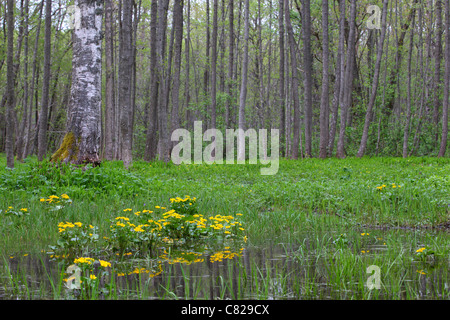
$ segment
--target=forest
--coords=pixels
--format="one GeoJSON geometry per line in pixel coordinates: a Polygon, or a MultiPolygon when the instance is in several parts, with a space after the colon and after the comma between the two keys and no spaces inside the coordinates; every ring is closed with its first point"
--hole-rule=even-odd
{"type": "MultiPolygon", "coordinates": [[[[450,0],[11,0],[0,1],[0,300],[181,300],[163,312],[176,316],[200,306],[190,300],[210,300],[210,306],[226,309],[218,300],[239,300],[250,310],[243,300],[444,300],[450,299],[450,159],[447,152],[450,79],[450,0]]],[[[278,316],[290,309],[262,303],[270,314],[278,316]]]]}
{"type": "Polygon", "coordinates": [[[449,48],[448,21],[448,3],[444,1],[280,1],[144,1],[81,1],[87,8],[74,10],[79,4],[66,1],[21,1],[2,1],[0,20],[2,28],[0,63],[1,94],[0,111],[0,151],[7,153],[10,168],[13,154],[19,161],[35,153],[40,160],[51,155],[65,159],[55,152],[70,138],[67,133],[72,132],[78,137],[81,124],[70,115],[81,107],[92,121],[88,154],[99,159],[122,160],[127,164],[136,159],[170,161],[170,133],[177,128],[193,129],[194,121],[202,121],[205,128],[280,129],[280,156],[288,158],[365,156],[445,156],[448,137],[449,48]],[[97,42],[95,56],[86,56],[73,31],[74,21],[82,15],[94,14],[91,37],[97,42]],[[80,99],[88,93],[77,92],[78,72],[87,62],[93,69],[91,91],[96,97],[89,107],[80,99]]]}

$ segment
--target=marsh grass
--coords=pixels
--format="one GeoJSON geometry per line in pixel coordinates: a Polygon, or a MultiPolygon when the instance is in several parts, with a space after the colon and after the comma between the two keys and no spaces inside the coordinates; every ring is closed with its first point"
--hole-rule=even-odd
{"type": "Polygon", "coordinates": [[[1,255],[0,294],[3,299],[72,298],[64,286],[64,265],[51,261],[45,251],[58,240],[58,223],[62,221],[78,221],[98,227],[99,241],[97,253],[102,254],[103,238],[108,236],[109,222],[126,208],[135,210],[150,209],[157,205],[169,205],[169,198],[188,194],[197,197],[197,211],[207,217],[219,214],[240,214],[248,240],[242,256],[214,263],[206,261],[189,265],[164,263],[162,274],[152,277],[141,273],[123,277],[114,274],[104,280],[109,290],[107,294],[94,293],[93,298],[120,299],[152,298],[165,299],[191,298],[196,299],[248,299],[408,299],[449,298],[449,278],[450,162],[449,158],[390,158],[281,160],[278,175],[261,177],[258,165],[176,165],[159,162],[135,162],[129,171],[123,170],[121,162],[104,162],[102,166],[84,171],[67,165],[54,165],[31,158],[9,170],[5,169],[5,159],[3,155],[0,159],[0,250],[1,255]],[[56,210],[50,210],[40,202],[40,198],[67,193],[73,202],[56,210]],[[368,290],[366,267],[377,264],[381,269],[382,285],[380,290],[368,290]],[[435,251],[423,260],[418,259],[416,250],[426,246],[435,251]],[[16,211],[26,207],[29,215],[9,215],[5,212],[10,206],[16,211]]]}

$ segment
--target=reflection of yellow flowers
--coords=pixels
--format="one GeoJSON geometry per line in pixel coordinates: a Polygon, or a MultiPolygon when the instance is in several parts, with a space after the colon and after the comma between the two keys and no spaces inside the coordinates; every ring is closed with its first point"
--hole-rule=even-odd
{"type": "Polygon", "coordinates": [[[238,257],[242,255],[243,247],[242,249],[241,247],[240,252],[233,252],[228,249],[221,251],[217,252],[210,256],[210,261],[213,263],[219,261],[217,262],[221,262],[224,259],[232,259],[236,257],[238,257]]]}

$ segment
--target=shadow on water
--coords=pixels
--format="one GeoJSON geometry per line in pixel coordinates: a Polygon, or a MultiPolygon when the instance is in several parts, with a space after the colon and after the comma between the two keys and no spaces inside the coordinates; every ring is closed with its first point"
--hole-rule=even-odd
{"type": "MultiPolygon", "coordinates": [[[[373,231],[375,240],[360,239],[352,238],[344,239],[342,234],[319,238],[306,237],[300,242],[238,248],[232,249],[227,247],[220,251],[199,253],[185,252],[169,255],[165,252],[157,259],[133,259],[114,265],[109,276],[103,279],[100,285],[113,284],[108,294],[100,293],[98,299],[244,299],[423,299],[450,299],[450,280],[449,261],[447,256],[417,261],[414,257],[414,249],[397,244],[391,246],[375,239],[388,238],[390,231],[373,231]],[[372,265],[378,266],[380,270],[379,282],[373,281],[375,274],[367,273],[367,267],[372,265]],[[369,280],[380,287],[369,288],[369,280]]],[[[76,294],[65,287],[64,272],[68,266],[51,260],[47,255],[6,256],[0,264],[0,299],[63,299],[76,298],[76,294]]],[[[397,231],[395,237],[401,240],[408,231],[397,231]]]]}

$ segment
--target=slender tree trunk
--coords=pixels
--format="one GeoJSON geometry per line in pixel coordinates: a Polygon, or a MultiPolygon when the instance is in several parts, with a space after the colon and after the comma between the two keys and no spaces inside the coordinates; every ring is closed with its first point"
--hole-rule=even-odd
{"type": "Polygon", "coordinates": [[[14,82],[15,82],[14,75],[13,47],[14,39],[14,16],[15,0],[8,0],[7,3],[7,94],[7,99],[6,122],[6,143],[5,148],[7,160],[7,168],[14,168],[14,141],[13,112],[15,99],[14,82]]]}
{"type": "Polygon", "coordinates": [[[305,157],[312,157],[312,65],[311,42],[311,21],[310,4],[310,0],[303,0],[303,21],[302,25],[303,29],[304,45],[304,59],[305,81],[305,157]]]}
{"type": "Polygon", "coordinates": [[[240,133],[238,136],[238,160],[245,160],[245,137],[243,134],[243,130],[245,130],[245,108],[247,93],[248,71],[248,53],[249,31],[249,0],[245,0],[244,26],[244,49],[242,65],[241,88],[240,92],[239,107],[239,125],[240,133]]]}
{"type": "Polygon", "coordinates": [[[386,20],[388,8],[388,0],[384,0],[383,5],[381,37],[380,42],[378,45],[377,55],[375,68],[372,83],[372,89],[369,101],[366,112],[364,127],[359,149],[356,157],[361,157],[364,155],[367,145],[368,136],[372,115],[372,110],[374,106],[376,98],[378,87],[379,78],[384,42],[386,31],[386,20]]]}
{"type": "Polygon", "coordinates": [[[23,106],[23,111],[21,124],[19,129],[20,133],[17,142],[17,147],[16,152],[18,161],[22,161],[24,154],[24,147],[26,136],[26,129],[28,126],[29,117],[28,119],[28,102],[29,92],[28,83],[29,85],[28,76],[28,62],[29,40],[29,25],[29,0],[25,0],[24,16],[25,15],[23,22],[24,34],[25,43],[24,41],[24,77],[23,81],[24,85],[24,89],[23,106]]]}
{"type": "Polygon", "coordinates": [[[433,82],[434,104],[433,116],[434,130],[435,135],[434,138],[435,148],[438,145],[439,110],[441,103],[439,96],[441,89],[441,71],[442,49],[442,30],[443,32],[442,23],[442,0],[436,0],[435,7],[436,5],[436,36],[434,37],[436,42],[435,51],[435,70],[433,82]]]}
{"type": "MultiPolygon", "coordinates": [[[[280,116],[280,129],[281,145],[283,145],[283,141],[287,145],[286,132],[286,118],[285,95],[285,72],[284,68],[285,62],[284,33],[284,0],[279,0],[279,11],[278,15],[279,29],[279,45],[280,49],[279,78],[279,82],[280,90],[279,94],[280,116]]],[[[285,154],[284,152],[285,148],[281,148],[282,155],[284,156],[285,154]]]]}
{"type": "Polygon", "coordinates": [[[146,162],[156,158],[157,146],[157,140],[158,112],[157,112],[159,85],[159,78],[156,72],[157,60],[157,24],[158,4],[157,0],[152,0],[151,8],[150,27],[150,101],[149,106],[150,106],[146,140],[146,150],[144,158],[146,162]]]}
{"type": "Polygon", "coordinates": [[[67,132],[60,147],[51,157],[52,161],[72,162],[77,164],[88,163],[96,165],[100,163],[101,114],[101,49],[102,3],[94,1],[76,0],[75,4],[80,10],[81,19],[80,27],[73,30],[72,84],[69,105],[68,123],[67,132]]]}
{"type": "Polygon", "coordinates": [[[285,10],[286,28],[288,35],[288,40],[290,49],[292,80],[291,78],[292,92],[294,113],[293,126],[293,146],[291,149],[291,157],[294,159],[298,159],[299,153],[300,131],[300,107],[298,87],[298,79],[297,62],[296,47],[293,30],[290,17],[289,0],[285,0],[284,7],[285,10]]]}
{"type": "Polygon", "coordinates": [[[172,94],[172,109],[171,122],[172,130],[178,129],[180,125],[179,116],[179,96],[180,82],[181,60],[182,47],[183,35],[183,0],[175,0],[174,5],[174,24],[173,28],[175,29],[175,46],[174,69],[173,89],[172,94]]]}
{"type": "Polygon", "coordinates": [[[169,149],[168,124],[167,99],[166,101],[167,90],[166,81],[169,71],[164,62],[166,57],[166,41],[167,19],[169,0],[161,0],[158,9],[158,29],[157,36],[158,34],[157,43],[157,72],[159,79],[159,93],[158,114],[159,148],[160,152],[159,153],[160,159],[168,163],[170,159],[169,149]]]}
{"type": "Polygon", "coordinates": [[[412,53],[414,46],[414,32],[415,34],[414,25],[415,17],[413,17],[412,22],[411,32],[409,53],[408,60],[408,69],[407,92],[407,115],[404,132],[403,147],[403,158],[406,158],[408,154],[408,144],[410,128],[411,116],[411,80],[412,74],[411,67],[412,57],[412,53]]]}
{"type": "Polygon", "coordinates": [[[120,40],[119,65],[119,79],[120,77],[119,94],[120,118],[121,146],[122,158],[125,168],[128,169],[132,162],[132,147],[131,142],[132,128],[130,128],[131,101],[132,59],[132,39],[131,35],[132,31],[132,0],[122,0],[122,19],[120,31],[120,40]]]}
{"type": "Polygon", "coordinates": [[[38,160],[42,161],[46,154],[47,150],[47,135],[48,113],[49,90],[51,66],[51,12],[52,0],[46,0],[45,27],[44,57],[44,70],[42,87],[41,110],[39,118],[38,150],[38,160]]]}
{"type": "Polygon", "coordinates": [[[327,158],[327,152],[329,133],[329,88],[329,46],[328,23],[328,0],[322,0],[322,21],[323,41],[322,45],[323,55],[322,87],[322,91],[320,111],[320,135],[319,158],[327,158]]]}
{"type": "Polygon", "coordinates": [[[446,38],[445,61],[444,89],[443,104],[442,127],[442,134],[440,148],[438,155],[438,157],[444,157],[445,155],[447,143],[448,133],[448,112],[449,102],[450,80],[450,6],[449,1],[445,1],[445,14],[446,20],[445,24],[446,32],[446,38]]]}
{"type": "Polygon", "coordinates": [[[225,124],[228,129],[230,127],[231,119],[231,107],[233,103],[232,94],[233,96],[233,81],[234,59],[234,0],[229,0],[229,47],[228,74],[228,78],[226,88],[227,97],[225,115],[225,124]]]}
{"type": "Polygon", "coordinates": [[[213,0],[213,20],[212,41],[211,74],[211,110],[210,108],[211,114],[211,128],[216,128],[216,101],[217,79],[217,45],[218,23],[218,0],[213,0]]]}
{"type": "Polygon", "coordinates": [[[115,126],[115,108],[114,104],[115,100],[114,95],[114,70],[113,66],[114,62],[113,33],[112,25],[113,23],[113,7],[112,0],[105,0],[105,74],[105,132],[105,138],[104,136],[105,144],[104,154],[106,160],[113,160],[114,156],[114,148],[116,144],[114,137],[114,133],[117,129],[115,126]]]}
{"type": "Polygon", "coordinates": [[[354,75],[353,69],[355,49],[355,30],[356,8],[356,0],[351,0],[351,7],[349,25],[350,26],[349,31],[348,43],[347,58],[347,65],[345,69],[345,85],[343,95],[343,102],[341,110],[341,116],[339,136],[336,155],[339,158],[344,158],[345,156],[344,145],[345,133],[347,117],[347,113],[349,109],[352,102],[353,75],[354,75]]]}
{"type": "Polygon", "coordinates": [[[343,72],[345,61],[344,53],[345,37],[345,1],[340,1],[339,4],[340,9],[339,32],[339,40],[337,56],[336,63],[336,69],[335,84],[333,102],[333,109],[331,121],[330,126],[330,131],[328,153],[331,157],[333,153],[335,139],[336,135],[338,116],[338,110],[340,105],[342,108],[342,101],[343,81],[343,72]]]}

